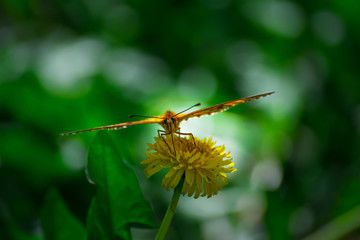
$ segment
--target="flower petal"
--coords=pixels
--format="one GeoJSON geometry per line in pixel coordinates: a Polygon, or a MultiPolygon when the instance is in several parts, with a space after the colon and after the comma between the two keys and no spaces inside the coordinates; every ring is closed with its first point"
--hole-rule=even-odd
{"type": "Polygon", "coordinates": [[[149,152],[145,153],[147,159],[141,162],[144,167],[145,177],[150,177],[164,168],[169,168],[162,181],[162,186],[168,190],[176,187],[179,183],[182,177],[184,177],[184,184],[181,193],[196,198],[200,196],[205,196],[210,197],[216,194],[225,185],[228,178],[226,174],[234,172],[233,164],[230,153],[225,153],[225,146],[215,146],[216,142],[212,140],[212,138],[200,140],[195,137],[180,137],[175,134],[162,137],[155,137],[155,144],[148,144],[149,152]]]}

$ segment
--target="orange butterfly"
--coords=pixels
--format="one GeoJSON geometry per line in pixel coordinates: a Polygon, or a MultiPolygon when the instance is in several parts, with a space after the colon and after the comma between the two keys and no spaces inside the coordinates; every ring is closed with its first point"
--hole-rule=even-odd
{"type": "MultiPolygon", "coordinates": [[[[169,135],[175,133],[185,135],[193,135],[190,133],[181,133],[179,125],[181,121],[187,120],[193,117],[199,117],[205,115],[209,115],[224,111],[239,104],[244,103],[251,100],[258,99],[272,94],[275,92],[270,92],[268,93],[262,94],[244,98],[237,100],[230,101],[212,106],[188,113],[184,113],[190,109],[201,104],[199,103],[185,110],[178,113],[168,110],[161,116],[148,117],[147,119],[139,121],[128,122],[105,126],[65,133],[60,134],[63,136],[66,135],[75,134],[88,131],[105,130],[105,129],[112,130],[116,130],[128,127],[129,126],[143,124],[153,123],[157,123],[161,125],[165,130],[158,130],[159,136],[169,135]]],[[[148,116],[131,115],[128,117],[146,117],[148,116]]]]}

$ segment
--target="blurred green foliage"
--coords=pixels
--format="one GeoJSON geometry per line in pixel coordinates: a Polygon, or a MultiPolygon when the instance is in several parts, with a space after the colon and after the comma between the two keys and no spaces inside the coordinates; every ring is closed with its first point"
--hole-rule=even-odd
{"type": "MultiPolygon", "coordinates": [[[[166,110],[180,111],[198,102],[206,106],[261,93],[276,91],[274,95],[240,106],[218,115],[191,120],[181,125],[182,132],[190,132],[199,137],[214,137],[220,145],[225,144],[231,151],[238,171],[231,175],[229,185],[216,196],[209,199],[181,198],[168,239],[301,239],[307,236],[312,239],[330,236],[334,239],[356,239],[360,237],[357,209],[360,203],[360,136],[360,72],[359,63],[360,21],[358,0],[314,2],[264,0],[128,1],[112,0],[98,1],[94,0],[48,1],[2,0],[0,7],[0,239],[65,239],[71,232],[83,236],[91,200],[97,194],[95,187],[88,182],[85,171],[89,146],[95,137],[95,132],[60,138],[59,133],[128,121],[128,114],[159,115],[166,110]],[[63,231],[63,235],[53,235],[58,231],[63,231]]],[[[143,125],[111,132],[121,156],[135,171],[145,195],[159,224],[164,214],[171,194],[160,187],[161,173],[146,181],[138,162],[143,160],[147,142],[151,142],[160,126],[143,125]]],[[[141,230],[132,227],[133,239],[151,239],[157,229],[141,230]]]]}
{"type": "Polygon", "coordinates": [[[135,175],[131,169],[121,159],[111,138],[105,133],[101,131],[98,135],[89,151],[88,172],[91,182],[95,183],[97,187],[96,194],[92,201],[89,211],[87,221],[88,239],[130,239],[130,228],[144,226],[149,228],[157,226],[153,218],[151,209],[147,202],[145,201],[135,175]]]}

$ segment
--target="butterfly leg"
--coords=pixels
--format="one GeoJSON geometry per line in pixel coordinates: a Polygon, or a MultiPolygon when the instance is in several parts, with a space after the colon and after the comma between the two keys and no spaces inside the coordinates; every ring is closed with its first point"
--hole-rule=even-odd
{"type": "Polygon", "coordinates": [[[165,131],[161,130],[158,130],[158,137],[162,139],[169,149],[171,152],[171,150],[168,144],[164,138],[164,137],[162,136],[167,135],[165,131]]]}
{"type": "Polygon", "coordinates": [[[166,144],[170,151],[171,153],[171,149],[170,147],[166,141],[163,136],[171,134],[171,139],[173,144],[173,148],[176,156],[176,153],[175,146],[172,133],[166,133],[166,132],[162,130],[158,130],[158,136],[162,138],[162,139],[165,143],[166,144]]]}
{"type": "Polygon", "coordinates": [[[182,135],[186,135],[189,136],[190,135],[192,139],[195,146],[196,146],[196,143],[194,137],[192,133],[181,133],[179,128],[178,132],[174,132],[178,134],[179,134],[179,138],[181,134],[182,135]]]}
{"type": "Polygon", "coordinates": [[[175,158],[176,156],[176,151],[174,142],[173,138],[173,134],[171,133],[169,134],[171,134],[171,138],[173,145],[174,152],[175,154],[175,158]]]}

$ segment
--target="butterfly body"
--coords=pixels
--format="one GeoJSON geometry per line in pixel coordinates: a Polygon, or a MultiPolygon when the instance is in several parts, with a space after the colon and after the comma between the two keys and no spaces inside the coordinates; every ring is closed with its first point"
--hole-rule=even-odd
{"type": "MultiPolygon", "coordinates": [[[[153,123],[158,123],[163,127],[164,131],[160,130],[160,131],[165,133],[161,135],[168,135],[174,133],[180,133],[180,128],[179,126],[181,121],[188,120],[189,118],[198,117],[205,115],[210,115],[228,110],[230,108],[242,103],[270,95],[275,92],[271,92],[267,93],[253,96],[231,101],[226,102],[209,107],[197,110],[189,113],[185,113],[188,109],[179,113],[168,110],[162,116],[148,117],[147,119],[138,121],[128,122],[118,124],[110,125],[88,129],[71,132],[65,133],[60,134],[65,135],[76,134],[82,132],[101,130],[116,130],[128,127],[128,126],[144,124],[153,123]]],[[[197,104],[193,106],[198,106],[201,104],[197,104]]],[[[134,117],[133,115],[128,117],[134,117]]]]}
{"type": "Polygon", "coordinates": [[[172,111],[168,110],[160,117],[163,118],[163,121],[159,123],[163,128],[164,129],[166,134],[170,134],[178,131],[179,129],[179,119],[176,117],[176,113],[172,111]]]}

